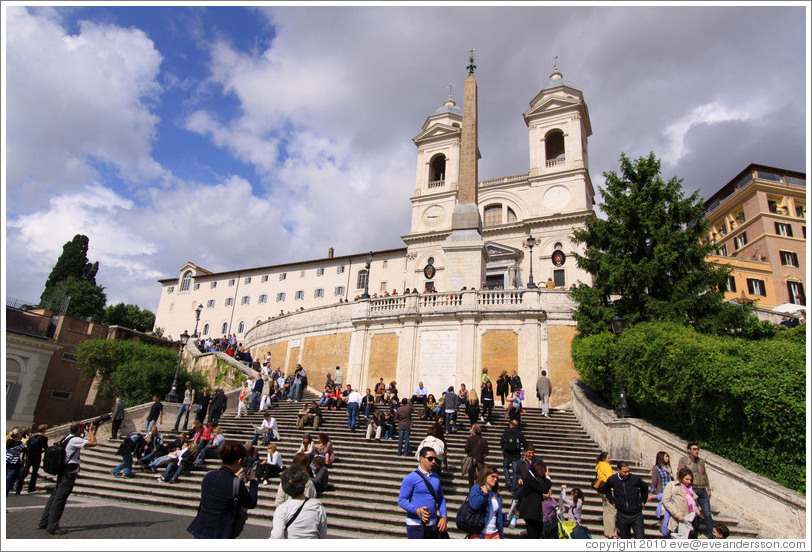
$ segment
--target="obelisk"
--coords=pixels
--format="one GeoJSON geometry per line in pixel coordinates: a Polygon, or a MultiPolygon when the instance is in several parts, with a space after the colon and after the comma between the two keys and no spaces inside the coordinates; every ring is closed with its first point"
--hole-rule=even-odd
{"type": "Polygon", "coordinates": [[[474,58],[471,50],[467,77],[464,84],[459,176],[456,202],[452,217],[452,233],[447,237],[443,248],[445,255],[445,291],[459,291],[462,287],[478,289],[484,280],[486,260],[484,242],[481,233],[481,220],[477,202],[478,167],[477,92],[477,84],[474,75],[474,58]]]}

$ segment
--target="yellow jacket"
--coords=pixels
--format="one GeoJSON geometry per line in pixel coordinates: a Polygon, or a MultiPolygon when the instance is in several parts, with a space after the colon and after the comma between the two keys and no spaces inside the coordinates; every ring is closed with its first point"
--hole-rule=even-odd
{"type": "Polygon", "coordinates": [[[602,461],[596,465],[597,477],[602,482],[606,482],[608,478],[613,475],[613,470],[611,466],[608,462],[602,461]]]}

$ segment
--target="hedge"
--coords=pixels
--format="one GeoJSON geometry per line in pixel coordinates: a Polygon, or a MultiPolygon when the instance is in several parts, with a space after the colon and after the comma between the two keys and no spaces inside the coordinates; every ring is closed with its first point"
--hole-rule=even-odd
{"type": "Polygon", "coordinates": [[[639,324],[627,330],[617,339],[609,333],[574,339],[572,347],[573,359],[583,381],[616,406],[620,377],[625,377],[630,405],[643,418],[744,466],[783,485],[805,493],[806,435],[805,325],[778,333],[775,337],[758,341],[703,335],[688,327],[677,324],[651,322],[639,324]]]}

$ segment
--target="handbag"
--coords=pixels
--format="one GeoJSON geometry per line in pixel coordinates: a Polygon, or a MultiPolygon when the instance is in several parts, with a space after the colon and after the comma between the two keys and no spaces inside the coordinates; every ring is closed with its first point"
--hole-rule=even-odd
{"type": "Polygon", "coordinates": [[[233,493],[234,511],[231,528],[231,538],[236,538],[240,535],[244,528],[245,523],[247,519],[247,509],[240,506],[239,501],[240,478],[234,476],[233,485],[233,493]]]}
{"type": "Polygon", "coordinates": [[[468,476],[472,471],[474,467],[474,458],[470,456],[465,456],[462,461],[461,466],[461,471],[462,475],[468,476]]]}
{"type": "Polygon", "coordinates": [[[596,476],[591,483],[591,486],[597,491],[601,493],[606,481],[602,481],[596,476]]]}
{"type": "Polygon", "coordinates": [[[467,496],[458,511],[455,522],[458,529],[466,533],[479,533],[485,528],[485,514],[486,506],[475,511],[471,506],[467,496]]]}

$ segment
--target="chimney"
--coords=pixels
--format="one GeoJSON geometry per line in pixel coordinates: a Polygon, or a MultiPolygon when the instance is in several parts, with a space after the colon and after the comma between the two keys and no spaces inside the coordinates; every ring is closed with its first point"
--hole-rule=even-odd
{"type": "Polygon", "coordinates": [[[331,259],[334,257],[334,248],[332,247],[331,246],[328,250],[328,258],[331,259]]]}

